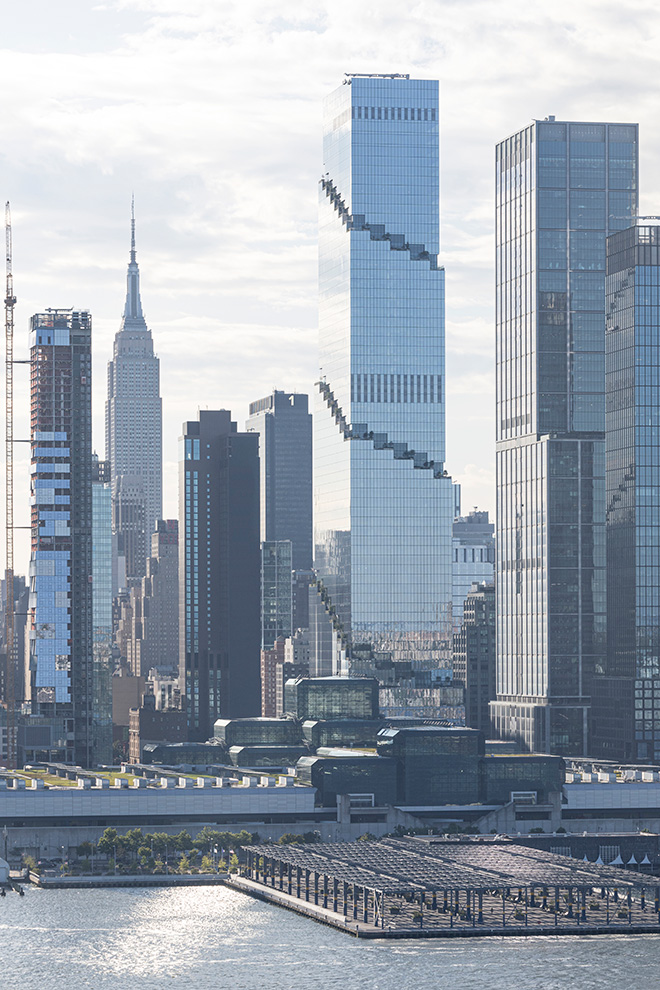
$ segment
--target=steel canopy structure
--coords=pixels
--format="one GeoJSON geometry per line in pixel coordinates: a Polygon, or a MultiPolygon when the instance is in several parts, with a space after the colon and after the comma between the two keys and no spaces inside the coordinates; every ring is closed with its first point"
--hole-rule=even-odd
{"type": "Polygon", "coordinates": [[[404,838],[317,845],[259,846],[246,848],[247,862],[244,877],[236,882],[241,889],[365,937],[445,937],[454,935],[587,933],[646,931],[660,931],[660,880],[652,876],[573,859],[517,845],[505,838],[470,840],[404,838]]]}

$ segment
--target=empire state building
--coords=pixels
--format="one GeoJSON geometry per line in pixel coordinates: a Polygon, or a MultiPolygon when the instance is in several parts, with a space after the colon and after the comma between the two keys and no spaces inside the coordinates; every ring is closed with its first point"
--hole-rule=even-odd
{"type": "Polygon", "coordinates": [[[159,384],[159,358],[154,354],[153,339],[143,314],[139,286],[139,269],[136,259],[134,210],[132,210],[130,260],[128,265],[126,302],[120,328],[115,337],[112,360],[108,364],[108,387],[106,407],[106,458],[110,463],[113,498],[113,530],[117,534],[119,553],[125,560],[127,586],[137,583],[145,573],[147,556],[156,521],[162,517],[162,409],[159,384]]]}

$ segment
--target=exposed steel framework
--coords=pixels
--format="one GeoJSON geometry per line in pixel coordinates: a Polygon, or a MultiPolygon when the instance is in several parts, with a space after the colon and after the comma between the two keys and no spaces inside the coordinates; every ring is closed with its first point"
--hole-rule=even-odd
{"type": "Polygon", "coordinates": [[[6,608],[5,621],[6,661],[5,700],[7,716],[7,766],[12,770],[16,765],[15,673],[14,617],[14,529],[13,506],[13,356],[14,310],[16,300],[13,289],[12,248],[12,234],[10,204],[7,200],[5,207],[6,271],[5,319],[5,437],[6,495],[5,503],[6,517],[6,564],[5,571],[6,585],[5,604],[6,608]]]}

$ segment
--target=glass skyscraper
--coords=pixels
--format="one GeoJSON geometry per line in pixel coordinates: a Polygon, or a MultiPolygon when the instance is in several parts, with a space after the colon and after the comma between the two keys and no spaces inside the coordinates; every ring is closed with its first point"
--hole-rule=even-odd
{"type": "Polygon", "coordinates": [[[264,541],[261,545],[261,615],[262,627],[261,646],[262,650],[271,650],[278,638],[289,638],[292,634],[293,601],[292,568],[292,545],[290,540],[264,541]]]}
{"type": "Polygon", "coordinates": [[[368,647],[422,670],[449,663],[452,584],[451,564],[452,488],[445,471],[444,271],[439,265],[439,83],[400,76],[349,76],[324,102],[323,176],[320,185],[320,373],[315,420],[315,562],[324,598],[342,645],[368,647]]]}
{"type": "Polygon", "coordinates": [[[95,453],[92,457],[92,602],[93,702],[92,707],[93,729],[93,761],[95,765],[112,763],[112,676],[114,667],[112,649],[112,602],[113,598],[112,577],[113,562],[112,549],[112,507],[109,462],[101,461],[95,453]]]}
{"type": "Polygon", "coordinates": [[[635,225],[608,238],[606,356],[607,407],[606,412],[607,580],[608,614],[607,656],[603,676],[594,680],[593,753],[599,757],[631,762],[660,760],[660,228],[655,218],[640,218],[635,225]]]}
{"type": "Polygon", "coordinates": [[[29,622],[30,651],[29,664],[29,695],[33,715],[65,720],[67,736],[61,751],[50,757],[90,767],[93,756],[92,718],[93,714],[92,571],[91,330],[91,315],[86,311],[50,310],[32,317],[30,340],[31,400],[31,540],[29,622]]]}
{"type": "Polygon", "coordinates": [[[490,709],[498,735],[516,738],[529,750],[571,755],[587,752],[593,674],[603,667],[605,652],[605,267],[607,234],[629,226],[638,204],[637,125],[563,122],[550,117],[534,123],[497,145],[496,156],[497,547],[497,700],[490,709]]]}
{"type": "Polygon", "coordinates": [[[261,541],[290,541],[292,545],[292,565],[295,570],[311,570],[312,563],[312,417],[308,409],[308,395],[274,390],[268,397],[250,403],[246,430],[259,433],[261,528],[261,541]]]}

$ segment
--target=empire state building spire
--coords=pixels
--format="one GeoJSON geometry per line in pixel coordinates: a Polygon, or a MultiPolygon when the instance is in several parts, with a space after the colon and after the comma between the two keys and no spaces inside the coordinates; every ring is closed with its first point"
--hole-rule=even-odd
{"type": "Polygon", "coordinates": [[[120,327],[115,337],[112,358],[108,365],[108,387],[106,407],[106,458],[110,463],[113,506],[113,530],[117,538],[118,554],[124,558],[126,574],[122,587],[137,585],[144,575],[156,521],[162,518],[162,415],[159,380],[159,361],[154,352],[152,335],[143,315],[135,243],[135,213],[132,201],[130,258],[128,266],[126,300],[120,327]]]}
{"type": "Polygon", "coordinates": [[[130,257],[127,275],[127,292],[124,312],[120,329],[147,330],[147,326],[142,310],[139,282],[139,269],[136,259],[135,236],[135,221],[134,200],[133,196],[131,207],[131,242],[130,257]]]}

